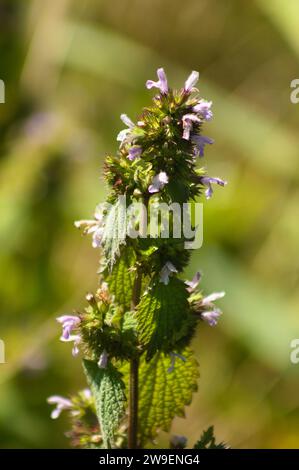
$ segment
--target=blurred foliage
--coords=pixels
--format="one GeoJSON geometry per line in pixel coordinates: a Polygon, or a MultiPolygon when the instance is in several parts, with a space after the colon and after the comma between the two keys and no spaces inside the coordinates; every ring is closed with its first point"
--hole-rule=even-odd
{"type": "MultiPolygon", "coordinates": [[[[204,248],[192,254],[192,266],[186,274],[189,278],[198,267],[204,274],[203,282],[206,292],[225,289],[227,294],[222,303],[224,314],[216,330],[203,325],[193,343],[201,366],[200,390],[188,412],[188,422],[179,418],[174,423],[173,432],[186,435],[191,445],[198,440],[202,430],[214,424],[217,438],[233,447],[299,447],[299,368],[289,362],[290,342],[299,333],[298,209],[299,205],[298,128],[298,107],[290,103],[290,81],[299,75],[299,46],[298,37],[299,5],[297,1],[189,0],[183,4],[177,0],[116,0],[109,2],[98,0],[2,0],[0,7],[0,77],[6,84],[6,103],[0,105],[0,296],[1,300],[0,337],[6,344],[6,364],[0,364],[0,447],[64,447],[69,444],[63,433],[67,426],[63,417],[57,421],[50,421],[46,396],[71,393],[85,385],[80,363],[72,358],[68,346],[59,342],[55,317],[78,306],[85,292],[94,288],[97,254],[73,227],[73,220],[91,215],[91,209],[106,196],[101,172],[104,155],[117,149],[115,136],[123,126],[117,117],[124,111],[135,120],[138,109],[150,100],[143,84],[162,64],[167,70],[169,80],[178,85],[192,69],[201,71],[203,96],[214,101],[215,120],[209,125],[209,133],[217,142],[206,151],[208,171],[229,180],[229,185],[204,205],[204,248]]],[[[157,443],[162,446],[168,441],[163,432],[157,443]]]]}

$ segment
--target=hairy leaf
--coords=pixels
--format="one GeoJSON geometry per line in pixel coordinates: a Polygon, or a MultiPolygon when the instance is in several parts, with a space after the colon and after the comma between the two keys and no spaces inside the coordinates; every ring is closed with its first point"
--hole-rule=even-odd
{"type": "Polygon", "coordinates": [[[185,284],[180,280],[176,278],[171,278],[168,285],[158,282],[142,297],[136,312],[137,322],[137,327],[140,341],[147,349],[147,357],[148,359],[158,350],[170,351],[180,339],[187,335],[193,323],[193,319],[191,315],[187,298],[188,294],[185,284]]]}
{"type": "Polygon", "coordinates": [[[106,258],[107,264],[111,269],[117,258],[120,252],[120,246],[125,243],[126,233],[127,228],[126,215],[126,211],[125,196],[120,196],[117,201],[110,209],[105,219],[105,226],[103,235],[102,240],[102,246],[106,258]]]}
{"type": "Polygon", "coordinates": [[[192,352],[188,347],[177,352],[184,358],[176,357],[173,364],[173,357],[162,352],[157,353],[148,363],[143,356],[140,363],[139,382],[139,436],[142,445],[147,440],[153,438],[159,429],[168,431],[172,420],[176,415],[180,416],[184,416],[184,407],[191,402],[193,392],[197,390],[197,380],[199,376],[198,364],[192,352]]]}
{"type": "Polygon", "coordinates": [[[132,297],[134,282],[136,274],[133,270],[130,270],[130,267],[133,267],[136,259],[136,255],[132,249],[123,250],[120,258],[116,262],[111,273],[108,276],[107,281],[109,286],[109,290],[115,297],[115,301],[126,309],[130,308],[132,297]]]}
{"type": "Polygon", "coordinates": [[[83,367],[95,401],[96,411],[102,433],[103,443],[105,448],[110,448],[113,446],[114,438],[114,433],[118,426],[123,415],[124,415],[126,399],[124,389],[124,385],[121,374],[110,364],[104,369],[99,368],[96,362],[83,359],[83,367]]]}

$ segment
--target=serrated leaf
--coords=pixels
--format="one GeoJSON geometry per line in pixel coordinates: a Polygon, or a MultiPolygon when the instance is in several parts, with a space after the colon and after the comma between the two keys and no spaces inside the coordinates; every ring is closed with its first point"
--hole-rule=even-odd
{"type": "Polygon", "coordinates": [[[112,267],[120,253],[120,246],[125,243],[127,227],[126,214],[126,201],[125,196],[120,196],[117,201],[110,209],[105,219],[105,225],[101,244],[104,252],[107,264],[111,269],[112,267]]]}
{"type": "Polygon", "coordinates": [[[203,432],[199,441],[194,445],[194,449],[225,449],[229,447],[223,442],[217,444],[216,441],[214,434],[214,430],[213,426],[210,426],[207,430],[203,432]]]}
{"type": "Polygon", "coordinates": [[[83,367],[93,395],[95,399],[95,403],[96,411],[102,433],[103,443],[105,448],[112,448],[114,441],[114,434],[125,411],[126,398],[124,389],[125,389],[121,374],[110,364],[104,369],[99,368],[96,362],[83,359],[83,367]]]}
{"type": "Polygon", "coordinates": [[[172,201],[175,201],[180,203],[181,204],[185,202],[189,199],[190,195],[189,186],[186,186],[183,181],[179,179],[175,179],[169,183],[167,188],[172,201]]]}
{"type": "Polygon", "coordinates": [[[107,276],[106,280],[109,286],[109,290],[115,297],[115,301],[126,309],[130,308],[132,297],[134,282],[136,274],[133,270],[129,270],[134,266],[136,260],[136,256],[133,249],[124,250],[120,258],[116,262],[111,273],[107,276]]]}
{"type": "Polygon", "coordinates": [[[172,420],[176,416],[183,416],[185,406],[190,404],[193,392],[197,391],[197,380],[199,376],[198,364],[192,352],[188,347],[183,350],[179,350],[179,354],[185,358],[185,362],[177,356],[173,369],[170,373],[169,370],[173,364],[171,356],[162,352],[157,353],[148,363],[144,357],[141,359],[139,373],[139,433],[141,445],[147,440],[154,438],[159,429],[166,431],[169,430],[172,420]]]}
{"type": "Polygon", "coordinates": [[[122,328],[122,332],[124,333],[132,331],[134,331],[136,335],[136,327],[137,325],[136,318],[133,311],[128,311],[130,312],[126,312],[123,318],[122,328]]]}
{"type": "Polygon", "coordinates": [[[142,297],[136,312],[137,324],[137,329],[140,341],[147,349],[147,358],[149,358],[158,350],[170,351],[175,346],[176,342],[185,336],[189,330],[193,320],[191,316],[188,301],[188,294],[185,284],[180,280],[176,278],[171,278],[168,285],[158,282],[142,297]]]}

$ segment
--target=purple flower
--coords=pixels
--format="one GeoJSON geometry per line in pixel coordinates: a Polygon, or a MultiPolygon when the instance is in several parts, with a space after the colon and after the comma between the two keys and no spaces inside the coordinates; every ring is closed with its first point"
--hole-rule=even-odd
{"type": "Polygon", "coordinates": [[[201,115],[202,119],[206,120],[207,121],[211,120],[213,116],[213,113],[211,109],[212,103],[212,101],[201,100],[198,104],[193,107],[193,111],[201,115]]]}
{"type": "Polygon", "coordinates": [[[104,231],[104,221],[103,208],[102,204],[99,204],[96,209],[94,215],[94,220],[82,220],[74,222],[75,227],[80,228],[84,227],[84,234],[92,234],[92,245],[95,249],[101,246],[102,239],[104,231]]]}
{"type": "Polygon", "coordinates": [[[188,286],[187,291],[191,293],[195,290],[199,283],[201,279],[201,274],[200,272],[196,272],[196,273],[191,281],[185,281],[185,284],[188,286]]]}
{"type": "Polygon", "coordinates": [[[172,273],[176,273],[178,272],[174,265],[169,261],[168,261],[163,267],[160,273],[160,282],[164,283],[166,286],[169,282],[169,277],[172,273]]]}
{"type": "Polygon", "coordinates": [[[61,341],[66,342],[72,342],[74,343],[72,351],[72,355],[75,356],[79,353],[79,347],[78,347],[81,341],[81,336],[78,334],[73,335],[71,334],[73,329],[77,328],[81,321],[80,317],[69,315],[65,315],[61,316],[56,319],[62,326],[63,332],[62,330],[62,335],[60,338],[61,341]]]}
{"type": "Polygon", "coordinates": [[[106,351],[107,350],[104,350],[101,355],[97,363],[99,368],[104,369],[107,367],[108,359],[108,355],[106,351]]]}
{"type": "Polygon", "coordinates": [[[203,304],[201,305],[209,305],[213,303],[215,301],[224,297],[225,296],[225,292],[221,291],[223,292],[216,292],[209,295],[203,298],[201,303],[203,304]]]}
{"type": "Polygon", "coordinates": [[[130,129],[124,129],[120,131],[117,136],[117,141],[120,141],[121,143],[122,144],[125,140],[126,139],[128,134],[130,131],[130,129]]]}
{"type": "Polygon", "coordinates": [[[197,82],[199,78],[199,73],[196,71],[192,71],[192,72],[187,79],[184,86],[184,91],[187,93],[191,93],[194,89],[194,87],[197,82]]]}
{"type": "Polygon", "coordinates": [[[227,183],[227,182],[219,178],[215,177],[212,177],[204,176],[200,178],[200,183],[206,186],[207,186],[207,190],[205,191],[205,195],[207,199],[210,199],[213,193],[212,184],[213,183],[217,184],[221,186],[225,186],[227,183]]]}
{"type": "Polygon", "coordinates": [[[142,153],[142,148],[139,146],[131,146],[129,150],[129,153],[127,158],[131,161],[135,160],[135,159],[140,157],[142,153]]]}
{"type": "Polygon", "coordinates": [[[87,400],[88,400],[92,399],[92,394],[90,389],[86,388],[84,389],[83,389],[81,393],[83,397],[87,400]]]}
{"type": "Polygon", "coordinates": [[[204,148],[206,144],[213,144],[214,142],[214,140],[208,137],[199,135],[193,135],[191,139],[192,141],[195,145],[195,154],[198,156],[203,157],[204,155],[204,148]]]}
{"type": "Polygon", "coordinates": [[[216,326],[220,315],[222,314],[221,310],[217,309],[213,309],[215,310],[205,311],[201,313],[201,318],[205,321],[211,326],[213,327],[216,326]]]}
{"type": "MultiPolygon", "coordinates": [[[[220,309],[216,308],[213,302],[224,297],[225,292],[216,292],[204,297],[200,296],[198,299],[198,293],[191,297],[191,303],[194,309],[194,313],[198,314],[202,320],[206,322],[211,326],[216,326],[219,318],[222,313],[220,309]]],[[[191,282],[193,288],[193,279],[191,282]]],[[[195,282],[196,284],[196,280],[194,278],[195,282]]]]}
{"type": "Polygon", "coordinates": [[[51,413],[51,418],[53,419],[57,419],[60,415],[63,410],[67,410],[72,408],[73,406],[72,402],[68,399],[61,396],[56,395],[58,396],[53,395],[55,396],[51,396],[47,399],[47,403],[56,405],[56,407],[51,413]]]}
{"type": "Polygon", "coordinates": [[[172,435],[170,441],[171,448],[176,449],[183,449],[186,447],[187,443],[187,439],[185,436],[181,435],[172,435]]]}
{"type": "Polygon", "coordinates": [[[200,119],[194,114],[187,114],[182,117],[183,124],[183,137],[185,140],[189,140],[190,138],[190,133],[193,127],[193,123],[199,123],[200,121],[200,119]]]}
{"type": "Polygon", "coordinates": [[[161,172],[153,178],[152,183],[149,187],[148,189],[149,193],[156,193],[163,189],[166,183],[167,185],[168,181],[168,177],[166,173],[165,172],[161,172]]]}
{"type": "Polygon", "coordinates": [[[133,121],[125,114],[124,113],[120,115],[120,118],[125,125],[130,128],[136,127],[135,126],[135,125],[133,121]]]}
{"type": "Polygon", "coordinates": [[[225,293],[226,292],[215,292],[205,297],[201,300],[200,305],[203,310],[200,315],[202,320],[206,321],[210,326],[216,326],[217,323],[219,318],[222,313],[221,310],[214,307],[213,302],[224,297],[225,293]]]}
{"type": "Polygon", "coordinates": [[[168,92],[168,87],[167,78],[163,68],[159,68],[157,71],[157,75],[159,80],[155,82],[156,81],[151,80],[147,80],[146,85],[147,89],[150,89],[154,87],[160,89],[161,93],[163,94],[167,94],[168,92]]]}
{"type": "Polygon", "coordinates": [[[64,315],[62,316],[56,318],[56,319],[58,323],[62,324],[62,329],[63,329],[62,333],[62,337],[64,340],[68,340],[71,335],[72,330],[78,326],[81,320],[79,317],[71,315],[64,315]]]}
{"type": "MultiPolygon", "coordinates": [[[[117,136],[117,141],[121,141],[121,146],[125,140],[127,140],[128,136],[128,135],[135,126],[135,125],[129,117],[125,114],[121,114],[120,118],[127,127],[127,129],[123,129],[122,132],[121,130],[117,136]]],[[[132,139],[134,138],[132,135],[132,139]]]]}
{"type": "Polygon", "coordinates": [[[70,335],[68,339],[64,339],[62,336],[60,339],[61,341],[66,342],[73,342],[74,344],[72,349],[72,353],[73,357],[77,356],[79,353],[79,345],[81,342],[81,336],[79,335],[70,335]]]}
{"type": "Polygon", "coordinates": [[[88,228],[87,232],[88,234],[92,234],[92,245],[95,249],[101,246],[102,239],[104,231],[103,221],[104,221],[103,211],[100,205],[96,208],[94,215],[94,219],[95,219],[92,225],[88,228]]]}

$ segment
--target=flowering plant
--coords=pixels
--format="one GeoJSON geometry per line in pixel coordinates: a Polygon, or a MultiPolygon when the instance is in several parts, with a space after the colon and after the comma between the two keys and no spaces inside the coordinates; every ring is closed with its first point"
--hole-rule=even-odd
{"type": "MultiPolygon", "coordinates": [[[[198,158],[203,157],[205,146],[213,143],[212,139],[202,134],[202,125],[212,118],[212,102],[199,97],[195,87],[199,74],[193,71],[186,81],[183,88],[177,91],[170,89],[164,69],[157,70],[158,81],[148,80],[145,87],[158,90],[150,107],[145,108],[135,124],[127,115],[120,115],[126,127],[117,136],[120,146],[117,156],[107,156],[105,163],[105,177],[110,189],[107,201],[97,207],[93,219],[75,222],[76,227],[83,229],[83,233],[92,235],[92,246],[100,249],[100,275],[98,291],[86,295],[87,307],[80,314],[60,316],[57,320],[62,326],[62,341],[73,343],[72,355],[83,354],[83,366],[90,389],[69,398],[51,396],[48,403],[57,405],[51,416],[56,419],[63,409],[69,411],[72,421],[72,429],[69,434],[75,447],[134,448],[145,446],[147,442],[154,439],[159,429],[168,430],[174,416],[183,414],[185,405],[190,404],[193,392],[197,390],[198,364],[189,345],[198,323],[204,321],[215,327],[221,312],[213,303],[225,293],[216,293],[206,296],[199,290],[200,272],[190,281],[181,280],[180,274],[188,263],[190,253],[185,246],[186,234],[175,236],[171,231],[167,238],[145,236],[149,223],[147,211],[137,211],[128,218],[121,201],[127,204],[139,203],[146,209],[152,209],[161,203],[183,205],[194,200],[204,192],[207,199],[213,194],[212,184],[225,185],[225,181],[207,175],[204,168],[197,168],[198,158]],[[128,236],[133,232],[140,236],[128,236]]],[[[196,446],[216,446],[211,427],[196,446]]],[[[186,446],[185,438],[174,435],[170,446],[180,448],[186,446]]],[[[162,223],[158,217],[156,222],[160,230],[162,223]]],[[[169,214],[171,221],[175,215],[169,214]]]]}

